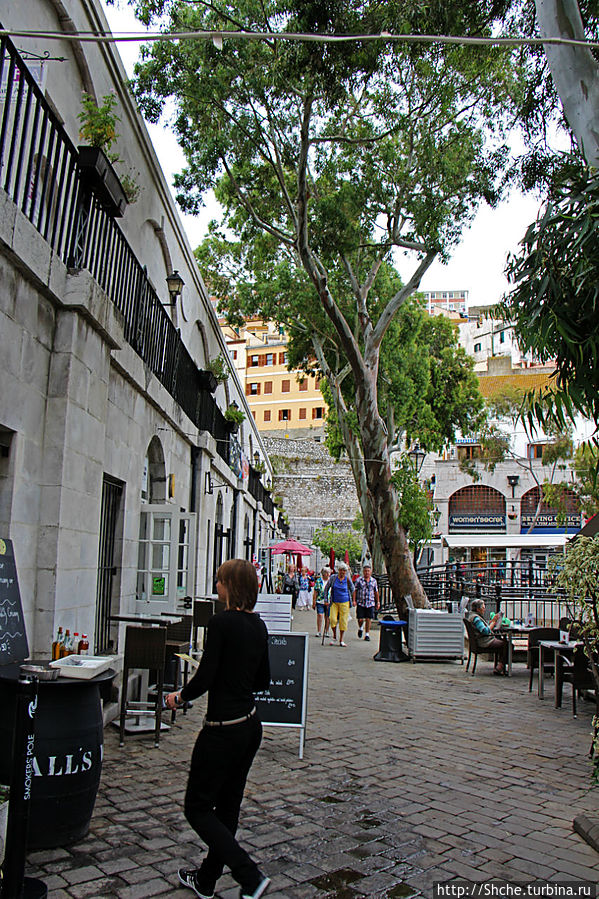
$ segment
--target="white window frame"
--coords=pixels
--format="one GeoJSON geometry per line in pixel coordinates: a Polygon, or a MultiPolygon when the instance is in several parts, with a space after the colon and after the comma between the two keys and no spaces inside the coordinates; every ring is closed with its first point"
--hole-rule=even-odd
{"type": "Polygon", "coordinates": [[[140,515],[148,515],[147,536],[139,539],[138,565],[136,583],[136,611],[147,614],[174,613],[185,596],[193,596],[195,591],[197,513],[181,512],[176,507],[165,504],[141,504],[140,515]],[[155,523],[162,519],[169,522],[169,535],[163,539],[156,535],[155,523]],[[185,534],[188,540],[180,544],[180,530],[182,522],[186,522],[185,534]],[[160,578],[164,578],[164,593],[154,592],[160,578]],[[162,546],[162,559],[156,558],[160,551],[162,546]],[[145,562],[144,566],[140,568],[140,558],[145,562]],[[142,556],[143,544],[146,549],[142,556]]]}

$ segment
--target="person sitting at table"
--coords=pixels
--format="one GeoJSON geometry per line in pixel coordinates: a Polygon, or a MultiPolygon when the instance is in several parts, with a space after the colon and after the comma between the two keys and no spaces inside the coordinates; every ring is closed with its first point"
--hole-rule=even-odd
{"type": "Polygon", "coordinates": [[[507,642],[493,633],[501,624],[501,612],[496,612],[488,625],[483,617],[486,607],[483,599],[474,599],[471,604],[471,610],[468,614],[468,618],[476,630],[478,646],[496,654],[497,658],[493,674],[502,675],[506,674],[507,642]]]}

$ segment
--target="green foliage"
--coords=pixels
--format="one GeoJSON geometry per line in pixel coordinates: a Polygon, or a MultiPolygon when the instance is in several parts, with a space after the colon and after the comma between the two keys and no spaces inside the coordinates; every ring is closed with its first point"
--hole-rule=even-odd
{"type": "MultiPolygon", "coordinates": [[[[599,538],[579,537],[566,551],[565,558],[556,564],[557,575],[556,582],[557,587],[565,592],[566,597],[574,610],[579,629],[579,634],[584,643],[585,651],[590,659],[597,690],[599,690],[599,673],[597,669],[599,662],[599,538]]],[[[599,740],[598,736],[599,716],[594,718],[593,765],[593,780],[595,785],[599,787],[599,740]]]]}
{"type": "Polygon", "coordinates": [[[210,360],[207,364],[207,369],[213,374],[217,381],[222,382],[226,382],[230,374],[230,369],[228,364],[222,355],[220,355],[210,360]]]}
{"type": "Polygon", "coordinates": [[[572,465],[576,478],[573,487],[581,502],[582,513],[587,518],[599,512],[599,485],[597,475],[597,471],[599,467],[599,449],[595,443],[589,442],[582,444],[575,449],[572,465]]]}
{"type": "Polygon", "coordinates": [[[228,421],[237,424],[241,424],[245,419],[245,413],[235,405],[231,403],[224,412],[224,418],[228,421]]]}
{"type": "Polygon", "coordinates": [[[80,123],[80,139],[90,146],[98,148],[107,153],[117,139],[116,124],[120,119],[113,110],[117,102],[117,96],[111,93],[102,97],[102,104],[98,105],[92,95],[84,92],[82,96],[82,109],[77,117],[80,123]]]}
{"type": "MultiPolygon", "coordinates": [[[[554,199],[549,203],[540,219],[530,226],[522,242],[519,255],[510,259],[508,274],[514,288],[503,304],[503,313],[512,323],[522,350],[533,352],[541,361],[556,360],[556,374],[549,401],[553,418],[563,422],[577,411],[599,423],[599,396],[596,373],[599,362],[599,330],[597,326],[599,303],[599,243],[597,239],[597,223],[599,216],[599,175],[591,170],[581,170],[576,178],[557,187],[554,199]]],[[[531,409],[539,420],[546,421],[549,413],[534,401],[531,409]]]]}
{"type": "Polygon", "coordinates": [[[392,479],[397,489],[400,500],[400,519],[408,537],[410,546],[413,552],[422,544],[429,541],[432,537],[432,526],[430,513],[432,509],[430,496],[420,483],[412,461],[406,456],[402,456],[392,474],[392,479]]]}
{"type": "Polygon", "coordinates": [[[324,555],[328,555],[331,548],[335,551],[335,555],[336,559],[343,559],[347,550],[351,565],[354,569],[360,562],[362,550],[362,536],[353,529],[348,530],[339,528],[333,525],[329,525],[315,530],[312,542],[318,547],[324,555]]]}

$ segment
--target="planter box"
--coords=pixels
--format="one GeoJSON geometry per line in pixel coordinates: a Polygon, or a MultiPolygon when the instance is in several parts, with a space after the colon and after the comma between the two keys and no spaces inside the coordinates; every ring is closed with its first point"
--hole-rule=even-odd
{"type": "Polygon", "coordinates": [[[122,217],[127,205],[127,200],[124,190],[116,173],[105,153],[100,148],[85,146],[79,146],[78,150],[79,154],[79,165],[82,182],[85,186],[91,189],[106,212],[113,217],[122,217]]]}
{"type": "Polygon", "coordinates": [[[207,390],[211,393],[215,392],[218,385],[218,381],[213,373],[208,370],[198,370],[199,380],[199,385],[201,389],[207,390]]]}

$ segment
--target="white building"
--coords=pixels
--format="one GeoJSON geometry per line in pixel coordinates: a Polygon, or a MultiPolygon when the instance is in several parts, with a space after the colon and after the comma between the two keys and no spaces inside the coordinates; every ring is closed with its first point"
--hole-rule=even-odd
{"type": "MultiPolygon", "coordinates": [[[[273,473],[236,373],[216,387],[205,372],[209,361],[228,351],[145,127],[126,87],[126,75],[114,45],[48,40],[17,39],[22,56],[9,41],[2,44],[0,167],[3,189],[0,194],[0,536],[13,540],[31,653],[46,656],[58,624],[90,636],[90,649],[100,652],[121,647],[122,635],[112,617],[183,608],[183,598],[212,591],[215,568],[227,556],[251,557],[274,536],[275,510],[254,463],[271,479],[273,473]],[[77,147],[82,90],[100,99],[113,92],[117,99],[119,172],[133,171],[140,190],[138,201],[125,208],[109,169],[85,169],[77,147]],[[236,435],[222,412],[234,401],[247,415],[236,435]],[[166,279],[175,269],[184,280],[183,292],[170,294],[166,279]],[[26,61],[22,55],[43,55],[50,45],[50,60],[26,61]]],[[[71,33],[109,31],[107,21],[95,0],[30,0],[26,4],[0,0],[0,20],[5,28],[71,33]]]]}

